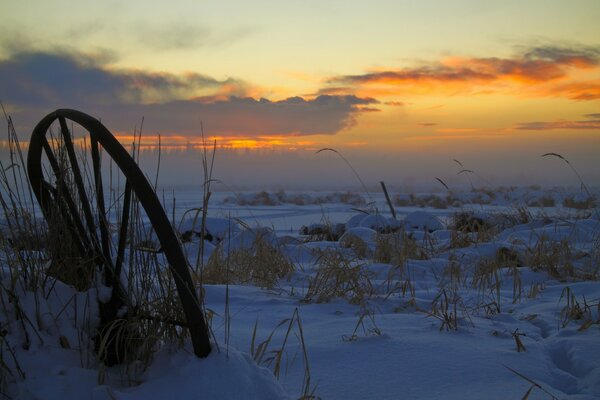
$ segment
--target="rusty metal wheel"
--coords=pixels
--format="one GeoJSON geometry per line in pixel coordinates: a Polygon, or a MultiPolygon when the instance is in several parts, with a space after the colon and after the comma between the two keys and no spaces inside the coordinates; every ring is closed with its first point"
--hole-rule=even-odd
{"type": "Polygon", "coordinates": [[[199,299],[195,292],[187,261],[178,238],[153,188],[132,157],[105,126],[98,120],[84,113],[69,109],[59,109],[43,118],[33,130],[28,154],[27,167],[30,183],[44,215],[50,226],[59,218],[65,230],[60,232],[69,235],[76,253],[92,261],[93,268],[102,270],[106,286],[112,287],[111,299],[100,303],[101,325],[117,319],[128,302],[126,290],[120,282],[127,247],[133,245],[128,239],[133,196],[144,210],[170,269],[182,307],[185,318],[183,325],[189,329],[195,354],[200,357],[206,357],[211,351],[207,328],[199,299]],[[118,213],[112,204],[108,204],[103,183],[102,161],[104,152],[110,157],[109,161],[124,178],[124,191],[119,197],[118,213]],[[112,236],[110,219],[112,214],[118,214],[118,232],[112,236]],[[83,132],[81,137],[75,137],[72,131],[83,132]]]}

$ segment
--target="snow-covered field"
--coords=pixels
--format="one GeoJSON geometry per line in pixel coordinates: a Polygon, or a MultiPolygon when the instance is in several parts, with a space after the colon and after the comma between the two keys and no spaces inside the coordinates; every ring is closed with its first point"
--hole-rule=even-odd
{"type": "MultiPolygon", "coordinates": [[[[86,399],[260,399],[275,398],[371,399],[589,399],[600,398],[600,213],[578,191],[530,189],[481,193],[468,192],[433,196],[444,199],[443,207],[429,195],[395,196],[397,219],[392,219],[382,194],[356,195],[310,193],[216,194],[211,198],[203,265],[204,299],[214,337],[213,352],[206,360],[194,357],[189,339],[183,343],[159,341],[147,366],[141,361],[122,366],[105,367],[96,362],[91,337],[98,318],[96,302],[107,288],[99,287],[80,292],[48,276],[33,285],[14,262],[37,252],[16,249],[4,225],[2,257],[0,398],[39,399],[69,398],[86,399]]],[[[187,210],[201,205],[199,191],[187,190],[176,193],[177,226],[181,233],[193,233],[184,245],[193,269],[197,264],[199,226],[187,210]]]]}

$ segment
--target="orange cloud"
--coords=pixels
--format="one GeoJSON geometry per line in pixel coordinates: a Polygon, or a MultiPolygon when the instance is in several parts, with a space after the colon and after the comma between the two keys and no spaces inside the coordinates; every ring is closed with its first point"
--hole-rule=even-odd
{"type": "Polygon", "coordinates": [[[356,93],[362,95],[379,96],[405,94],[429,94],[436,92],[455,94],[466,93],[483,95],[493,93],[510,91],[516,89],[540,96],[552,96],[565,97],[578,100],[591,100],[600,98],[600,85],[597,79],[575,80],[575,72],[590,72],[597,73],[600,69],[600,48],[564,48],[547,46],[534,48],[512,58],[449,57],[431,64],[412,68],[386,69],[376,70],[364,74],[337,76],[327,80],[328,86],[322,89],[322,93],[356,93]]]}
{"type": "Polygon", "coordinates": [[[588,101],[600,99],[600,79],[595,80],[567,82],[554,85],[547,85],[549,86],[539,88],[539,94],[545,96],[566,97],[575,100],[588,101]]]}

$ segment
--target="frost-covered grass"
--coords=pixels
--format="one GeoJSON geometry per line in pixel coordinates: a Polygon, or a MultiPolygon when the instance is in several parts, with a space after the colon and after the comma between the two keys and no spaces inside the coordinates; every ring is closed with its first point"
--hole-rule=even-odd
{"type": "MultiPolygon", "coordinates": [[[[196,359],[183,329],[176,327],[171,335],[158,333],[143,357],[110,368],[97,360],[92,339],[98,322],[98,301],[107,295],[105,287],[96,283],[88,289],[79,291],[52,276],[44,240],[31,247],[35,237],[44,237],[45,225],[27,214],[6,215],[2,236],[0,294],[2,396],[21,398],[229,398],[423,398],[476,399],[537,398],[600,399],[600,285],[598,281],[600,254],[600,220],[596,209],[576,210],[556,206],[547,210],[506,204],[480,209],[398,208],[398,222],[381,213],[356,213],[350,205],[312,206],[258,206],[236,208],[229,204],[212,208],[203,235],[189,213],[178,225],[191,266],[205,266],[193,272],[202,288],[213,337],[214,351],[207,359],[196,359]],[[205,258],[197,263],[203,239],[205,258]],[[15,217],[27,229],[17,229],[15,217]],[[237,220],[226,218],[234,212],[237,220]]],[[[147,285],[160,278],[147,268],[145,280],[134,284],[147,285]]],[[[176,212],[184,216],[185,201],[176,212]]],[[[380,197],[375,205],[385,209],[380,197]]]]}
{"type": "MultiPolygon", "coordinates": [[[[229,287],[229,311],[232,327],[231,342],[244,349],[248,341],[242,329],[257,320],[266,327],[263,336],[298,307],[303,323],[313,382],[317,385],[316,393],[325,398],[521,398],[531,389],[530,398],[593,398],[599,396],[600,364],[596,361],[600,350],[598,339],[600,286],[598,282],[600,222],[596,214],[566,218],[562,212],[539,215],[520,208],[506,209],[501,212],[479,212],[470,214],[471,224],[459,223],[466,217],[444,218],[443,228],[431,232],[416,228],[411,213],[402,219],[412,224],[399,224],[384,218],[376,229],[361,226],[373,221],[367,216],[348,219],[346,234],[354,234],[353,241],[311,241],[311,235],[297,237],[303,244],[281,237],[282,244],[273,250],[282,251],[295,261],[298,269],[292,276],[282,280],[277,288],[266,291],[252,287],[229,287]]],[[[300,386],[300,373],[292,367],[284,382],[289,389],[300,386]]],[[[207,303],[218,304],[225,288],[208,287],[207,303]]],[[[421,221],[431,223],[432,213],[420,213],[421,221]]]]}

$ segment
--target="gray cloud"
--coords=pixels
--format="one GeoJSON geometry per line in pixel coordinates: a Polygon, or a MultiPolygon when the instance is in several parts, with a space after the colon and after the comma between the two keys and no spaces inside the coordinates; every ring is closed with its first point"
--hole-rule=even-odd
{"type": "Polygon", "coordinates": [[[585,130],[600,130],[600,119],[589,119],[585,120],[570,121],[568,120],[544,121],[525,122],[517,124],[516,129],[521,130],[585,130]]]}
{"type": "Polygon", "coordinates": [[[166,134],[187,135],[198,134],[201,120],[210,135],[236,135],[241,136],[334,134],[344,128],[353,125],[356,114],[372,109],[366,106],[378,103],[375,99],[358,97],[353,95],[323,95],[310,99],[293,97],[278,101],[250,98],[246,95],[248,84],[235,79],[219,80],[200,74],[175,75],[126,70],[116,71],[107,69],[93,57],[70,53],[53,53],[30,52],[16,54],[10,59],[0,61],[0,91],[3,101],[14,109],[13,116],[18,126],[27,131],[45,114],[57,108],[76,108],[102,119],[111,130],[129,130],[144,115],[148,129],[166,134]]]}
{"type": "Polygon", "coordinates": [[[0,74],[3,78],[0,82],[0,91],[6,102],[13,103],[21,107],[41,106],[69,102],[84,104],[109,102],[119,98],[124,84],[122,77],[107,74],[98,67],[85,65],[96,64],[87,57],[81,57],[78,63],[68,54],[28,53],[22,53],[14,56],[10,59],[0,61],[0,74]]]}
{"type": "Polygon", "coordinates": [[[165,134],[174,133],[182,135],[192,135],[199,134],[201,121],[208,135],[252,136],[333,134],[353,124],[355,114],[361,110],[358,106],[375,103],[374,99],[364,99],[353,96],[320,96],[311,100],[295,97],[277,101],[262,99],[231,97],[225,100],[206,102],[198,100],[182,100],[159,104],[139,105],[130,105],[126,107],[104,107],[99,111],[104,115],[103,120],[119,129],[128,129],[139,116],[145,116],[146,125],[165,134]]]}
{"type": "Polygon", "coordinates": [[[208,90],[214,91],[226,85],[236,95],[245,95],[245,83],[232,79],[221,81],[199,74],[189,74],[182,76],[163,73],[153,73],[142,71],[108,71],[103,67],[104,59],[100,56],[93,56],[61,52],[51,53],[33,52],[15,54],[9,60],[0,60],[0,91],[7,102],[22,106],[73,104],[83,107],[118,102],[150,102],[159,99],[167,101],[208,90]]]}
{"type": "Polygon", "coordinates": [[[600,57],[600,47],[583,46],[574,44],[568,46],[566,45],[561,46],[553,45],[541,45],[529,48],[524,48],[524,58],[529,59],[547,60],[562,63],[567,63],[578,59],[587,61],[592,60],[597,62],[600,57]]]}

